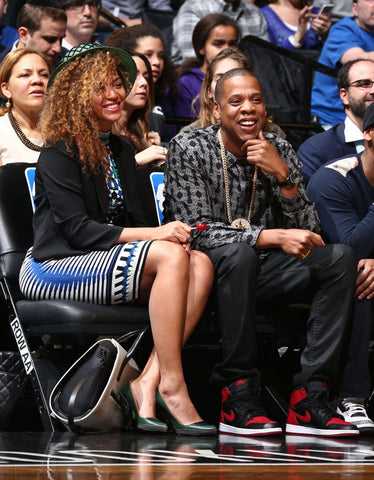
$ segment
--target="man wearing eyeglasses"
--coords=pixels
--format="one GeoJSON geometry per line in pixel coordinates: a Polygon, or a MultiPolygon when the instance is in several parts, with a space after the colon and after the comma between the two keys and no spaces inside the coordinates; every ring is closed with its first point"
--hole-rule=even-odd
{"type": "MultiPolygon", "coordinates": [[[[369,59],[374,60],[374,0],[353,0],[352,10],[353,16],[345,18],[334,25],[331,29],[321,52],[319,62],[333,68],[339,68],[346,62],[359,58],[369,59]]],[[[322,125],[331,126],[343,121],[345,115],[339,97],[339,92],[337,88],[335,79],[316,71],[314,86],[312,92],[312,104],[311,113],[318,116],[319,121],[322,125]]]]}
{"type": "MultiPolygon", "coordinates": [[[[355,424],[362,433],[374,433],[374,423],[367,415],[365,404],[370,395],[369,352],[369,342],[371,337],[372,315],[372,300],[374,296],[374,105],[372,102],[367,108],[363,117],[362,129],[365,142],[364,152],[353,154],[328,162],[315,173],[308,184],[307,192],[310,198],[315,202],[322,227],[324,240],[328,243],[341,243],[352,247],[359,261],[356,285],[354,314],[340,391],[340,399],[337,410],[347,421],[355,424]]],[[[350,83],[356,91],[366,85],[368,90],[370,80],[372,92],[374,80],[364,79],[350,83]]]]}
{"type": "Polygon", "coordinates": [[[62,42],[62,46],[65,52],[73,47],[83,43],[90,43],[94,42],[94,34],[97,28],[99,13],[101,6],[101,0],[60,0],[60,4],[64,9],[67,16],[67,22],[66,35],[62,42]]]}
{"type": "Polygon", "coordinates": [[[363,119],[366,108],[374,101],[374,60],[357,58],[344,64],[338,74],[337,80],[340,97],[346,116],[344,121],[323,132],[308,138],[299,148],[297,155],[303,166],[302,171],[304,178],[309,179],[319,167],[333,159],[340,158],[344,156],[362,152],[364,148],[364,143],[362,129],[363,119]]]}

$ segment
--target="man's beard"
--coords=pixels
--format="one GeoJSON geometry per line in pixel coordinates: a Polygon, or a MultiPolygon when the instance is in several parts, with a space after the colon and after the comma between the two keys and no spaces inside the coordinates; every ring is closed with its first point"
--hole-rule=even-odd
{"type": "MultiPolygon", "coordinates": [[[[363,119],[366,108],[371,104],[366,101],[362,100],[363,101],[355,102],[349,104],[351,112],[358,118],[363,119]]],[[[365,99],[367,100],[372,99],[370,100],[374,101],[374,96],[369,96],[365,99]]]]}

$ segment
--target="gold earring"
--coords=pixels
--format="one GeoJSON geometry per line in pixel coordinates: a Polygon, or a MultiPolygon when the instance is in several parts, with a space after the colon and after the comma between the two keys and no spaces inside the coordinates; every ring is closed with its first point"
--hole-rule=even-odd
{"type": "Polygon", "coordinates": [[[6,106],[6,108],[10,109],[11,108],[11,104],[10,99],[8,99],[5,106],[6,106]]]}

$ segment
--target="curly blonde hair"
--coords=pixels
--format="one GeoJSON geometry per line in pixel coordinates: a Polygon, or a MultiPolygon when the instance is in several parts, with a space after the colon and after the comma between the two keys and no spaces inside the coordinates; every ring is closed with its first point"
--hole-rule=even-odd
{"type": "Polygon", "coordinates": [[[46,146],[53,145],[62,140],[70,153],[73,147],[77,148],[84,172],[93,173],[98,173],[102,167],[107,168],[108,164],[106,147],[100,139],[99,132],[98,120],[93,110],[93,95],[105,92],[107,83],[113,74],[118,74],[126,90],[128,82],[128,74],[123,68],[119,59],[114,53],[98,50],[98,51],[74,58],[59,72],[47,93],[40,121],[40,128],[46,146]]]}

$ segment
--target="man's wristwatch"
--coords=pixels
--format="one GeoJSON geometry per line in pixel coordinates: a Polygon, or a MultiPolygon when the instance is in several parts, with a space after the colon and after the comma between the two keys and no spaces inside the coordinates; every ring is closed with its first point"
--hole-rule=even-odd
{"type": "Polygon", "coordinates": [[[290,169],[289,172],[285,181],[281,182],[277,182],[279,187],[285,187],[293,185],[296,183],[294,174],[293,173],[290,169]]]}

